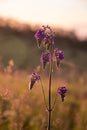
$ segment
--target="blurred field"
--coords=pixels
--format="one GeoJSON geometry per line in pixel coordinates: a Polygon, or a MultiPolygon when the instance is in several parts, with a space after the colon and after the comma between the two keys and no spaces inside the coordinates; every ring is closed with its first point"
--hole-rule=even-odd
{"type": "MultiPolygon", "coordinates": [[[[43,97],[39,81],[30,92],[29,87],[29,75],[33,70],[37,71],[39,69],[46,94],[46,98],[48,99],[48,66],[46,71],[42,71],[40,68],[40,58],[41,50],[37,50],[36,42],[34,38],[35,31],[31,30],[29,26],[25,25],[23,29],[19,29],[11,27],[11,26],[7,24],[0,27],[0,130],[47,130],[47,123],[48,119],[47,114],[43,100],[43,97]]],[[[52,102],[54,101],[55,95],[58,87],[62,85],[66,85],[68,89],[68,92],[65,99],[65,103],[62,103],[59,94],[55,108],[52,115],[52,130],[87,130],[87,59],[87,40],[81,40],[77,38],[73,32],[67,33],[64,32],[58,33],[58,31],[55,37],[55,43],[56,41],[55,47],[57,47],[64,50],[65,58],[59,70],[56,70],[54,64],[54,69],[52,83],[52,102]]]]}
{"type": "MultiPolygon", "coordinates": [[[[17,71],[12,74],[6,73],[8,72],[0,73],[0,130],[13,130],[11,129],[18,130],[46,130],[47,126],[47,112],[43,101],[43,97],[40,84],[39,82],[37,83],[36,84],[32,90],[31,92],[28,87],[29,83],[29,74],[25,71],[17,71]]],[[[68,88],[68,92],[66,96],[64,104],[63,102],[62,104],[61,99],[59,95],[56,103],[55,110],[53,111],[52,118],[52,129],[57,130],[86,130],[87,128],[87,117],[86,119],[87,113],[87,80],[86,73],[83,75],[79,75],[75,76],[72,71],[71,73],[74,75],[68,77],[66,73],[66,77],[60,78],[60,74],[57,74],[56,77],[53,77],[52,88],[53,93],[52,94],[52,101],[53,101],[58,87],[61,85],[66,84],[67,88],[68,88]]],[[[46,97],[48,98],[47,94],[48,86],[48,81],[47,76],[42,74],[42,78],[44,87],[46,93],[46,97]]]]}

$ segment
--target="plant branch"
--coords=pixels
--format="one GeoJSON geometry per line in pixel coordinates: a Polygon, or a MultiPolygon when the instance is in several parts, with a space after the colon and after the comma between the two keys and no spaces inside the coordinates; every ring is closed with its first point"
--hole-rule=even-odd
{"type": "Polygon", "coordinates": [[[44,100],[45,106],[48,112],[48,107],[46,103],[46,98],[43,85],[41,79],[40,80],[40,81],[42,89],[43,96],[44,100]]]}
{"type": "Polygon", "coordinates": [[[54,108],[56,103],[57,97],[58,97],[57,94],[56,94],[53,105],[52,106],[52,112],[54,108]]]}

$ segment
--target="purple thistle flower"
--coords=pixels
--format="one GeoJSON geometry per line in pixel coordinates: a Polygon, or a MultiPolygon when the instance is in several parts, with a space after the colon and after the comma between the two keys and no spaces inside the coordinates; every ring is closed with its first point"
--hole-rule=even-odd
{"type": "Polygon", "coordinates": [[[43,69],[45,69],[46,64],[50,62],[50,52],[48,51],[44,52],[42,52],[41,58],[41,62],[43,66],[43,69]]]}
{"type": "Polygon", "coordinates": [[[58,94],[62,95],[61,96],[62,101],[63,103],[65,95],[67,92],[67,88],[65,86],[61,86],[63,87],[58,88],[58,94]]]}
{"type": "Polygon", "coordinates": [[[40,75],[37,74],[33,72],[30,76],[31,81],[30,82],[30,87],[29,85],[30,89],[31,90],[36,81],[40,80],[40,75]]]}
{"type": "Polygon", "coordinates": [[[38,30],[35,34],[35,37],[37,41],[38,47],[40,47],[42,42],[46,36],[46,35],[43,29],[38,30]]]}

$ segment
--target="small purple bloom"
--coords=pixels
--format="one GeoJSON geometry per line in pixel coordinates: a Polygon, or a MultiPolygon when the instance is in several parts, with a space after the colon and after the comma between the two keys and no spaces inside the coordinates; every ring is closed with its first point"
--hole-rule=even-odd
{"type": "Polygon", "coordinates": [[[63,60],[64,58],[64,52],[62,50],[58,50],[57,47],[54,51],[54,56],[56,60],[63,60]]]}
{"type": "Polygon", "coordinates": [[[48,51],[44,52],[43,52],[41,56],[41,61],[43,65],[43,69],[45,69],[46,64],[50,62],[50,52],[48,51]]]}
{"type": "Polygon", "coordinates": [[[40,47],[42,42],[46,36],[46,35],[43,29],[38,30],[35,34],[35,37],[37,41],[38,47],[40,47]]]}
{"type": "Polygon", "coordinates": [[[56,62],[58,68],[60,64],[60,61],[64,59],[64,52],[60,50],[59,51],[56,47],[54,50],[54,55],[53,53],[54,57],[54,58],[56,62]]]}
{"type": "Polygon", "coordinates": [[[54,40],[52,35],[51,34],[47,34],[45,38],[44,39],[44,43],[46,47],[47,50],[49,50],[51,45],[55,44],[54,43],[54,40]]]}
{"type": "Polygon", "coordinates": [[[30,82],[30,86],[29,86],[30,88],[31,90],[36,81],[40,80],[40,75],[37,74],[33,72],[30,76],[31,81],[30,82]]]}
{"type": "Polygon", "coordinates": [[[62,99],[62,103],[64,100],[65,95],[67,92],[67,88],[65,86],[61,86],[63,87],[58,88],[58,94],[60,94],[62,99]]]}
{"type": "Polygon", "coordinates": [[[60,50],[59,51],[59,59],[62,60],[64,59],[64,52],[60,50]]]}
{"type": "Polygon", "coordinates": [[[36,39],[40,38],[44,38],[44,30],[41,29],[39,30],[35,33],[35,37],[36,39]]]}

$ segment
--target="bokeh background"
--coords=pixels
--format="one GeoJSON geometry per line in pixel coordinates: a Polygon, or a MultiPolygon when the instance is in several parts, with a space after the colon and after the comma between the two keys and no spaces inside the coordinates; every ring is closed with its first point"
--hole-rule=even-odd
{"type": "Polygon", "coordinates": [[[45,91],[47,100],[48,100],[48,84],[49,66],[47,66],[46,71],[43,71],[41,66],[40,61],[41,50],[37,48],[36,39],[35,41],[34,35],[37,29],[41,28],[42,25],[49,25],[54,30],[55,34],[55,44],[54,46],[64,51],[65,58],[58,70],[56,70],[56,66],[54,64],[54,69],[52,83],[52,101],[54,101],[56,92],[58,87],[62,85],[66,85],[68,89],[68,92],[65,99],[64,103],[61,102],[60,96],[58,96],[57,102],[54,110],[52,116],[52,130],[86,130],[87,128],[87,67],[87,0],[50,0],[46,0],[42,1],[38,0],[36,1],[32,0],[0,0],[0,130],[13,130],[11,129],[18,130],[47,130],[47,124],[48,120],[47,116],[47,112],[44,105],[42,92],[41,87],[38,82],[30,92],[29,87],[29,76],[32,71],[38,72],[41,76],[45,91]]]}

